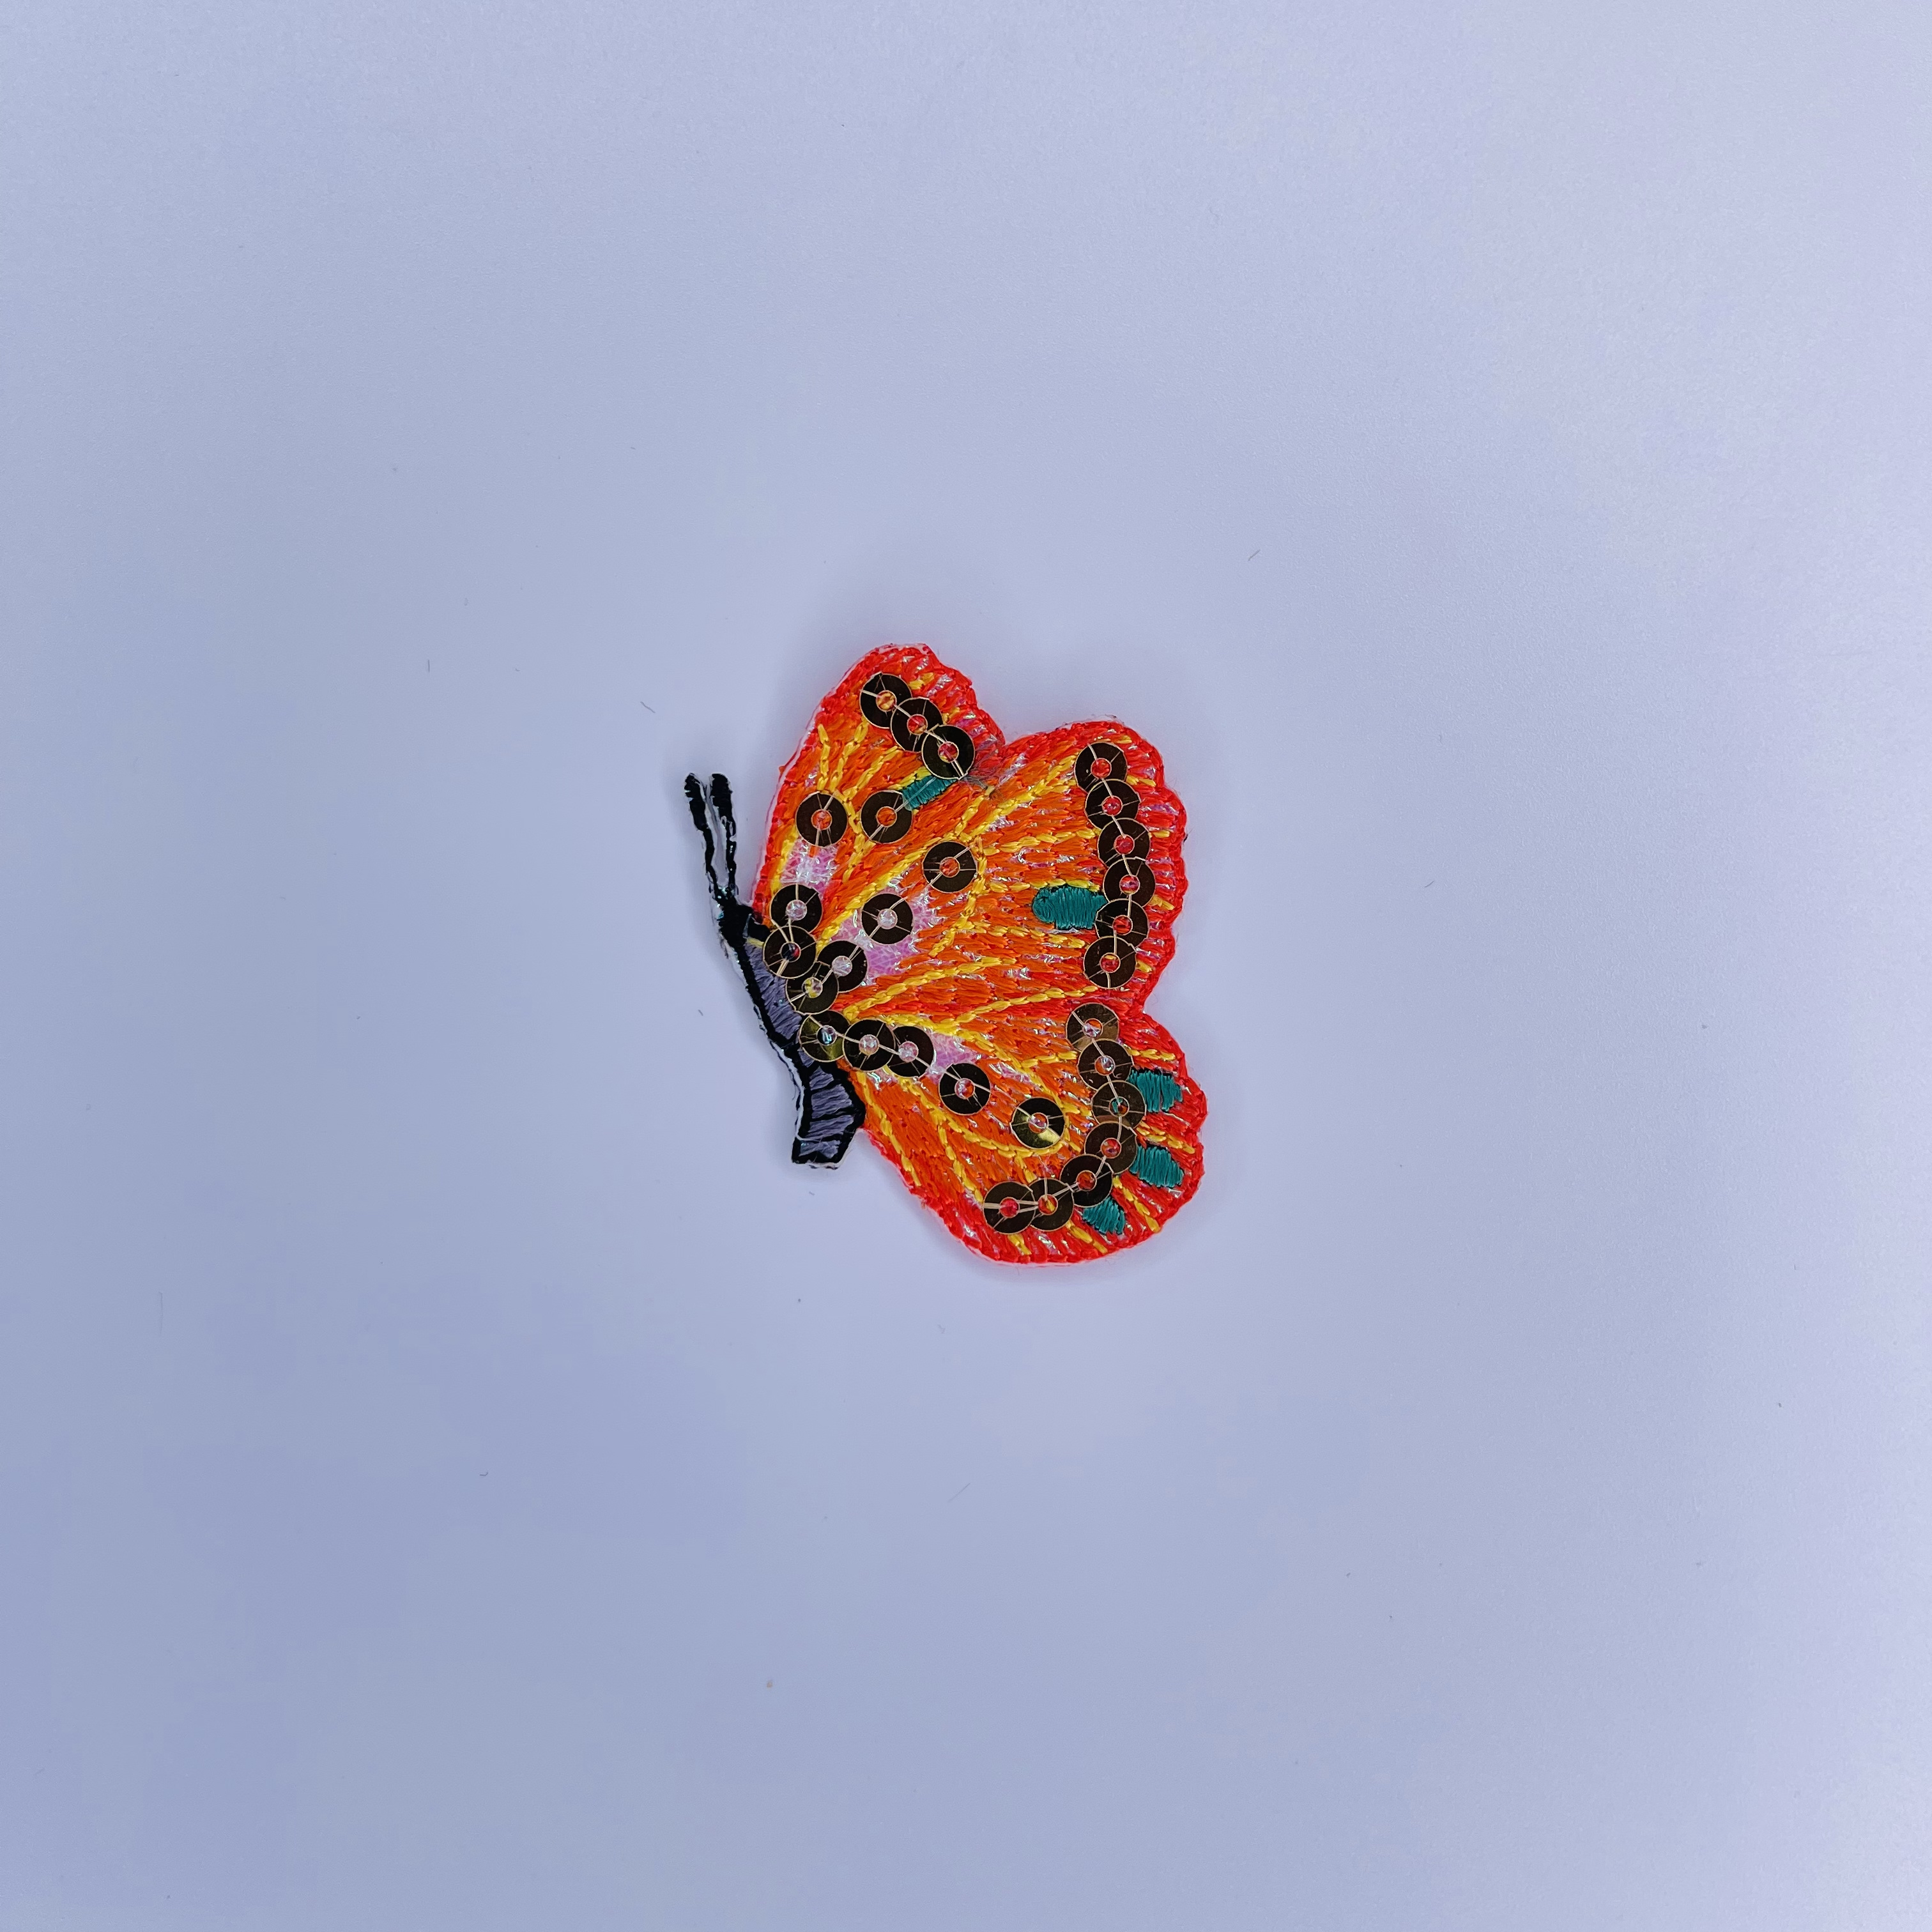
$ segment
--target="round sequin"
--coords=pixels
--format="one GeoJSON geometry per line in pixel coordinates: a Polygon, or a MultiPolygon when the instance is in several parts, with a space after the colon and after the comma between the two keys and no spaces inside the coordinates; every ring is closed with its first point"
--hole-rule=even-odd
{"type": "Polygon", "coordinates": [[[782,886],[772,898],[771,917],[775,925],[796,926],[808,932],[815,931],[822,916],[822,903],[819,894],[810,886],[797,882],[782,886]]]}
{"type": "Polygon", "coordinates": [[[936,890],[950,892],[961,890],[970,883],[976,872],[976,863],[971,852],[962,844],[948,841],[934,844],[926,854],[922,862],[923,874],[928,884],[936,890]]]}
{"type": "Polygon", "coordinates": [[[942,723],[942,713],[929,700],[910,697],[896,706],[891,724],[893,736],[902,748],[910,752],[917,752],[922,739],[928,730],[942,723]]]}
{"type": "Polygon", "coordinates": [[[844,1035],[844,1049],[848,1062],[858,1070],[872,1072],[889,1064],[896,1040],[895,1030],[888,1022],[876,1018],[865,1018],[850,1023],[844,1035]]]}
{"type": "Polygon", "coordinates": [[[910,688],[903,680],[889,673],[880,672],[871,677],[862,688],[859,698],[862,713],[872,724],[890,728],[897,708],[910,697],[910,688]]]}
{"type": "Polygon", "coordinates": [[[1085,1155],[1100,1160],[1116,1175],[1130,1170],[1139,1150],[1140,1141],[1132,1124],[1123,1119],[1103,1119],[1087,1134],[1084,1144],[1085,1155]]]}
{"type": "Polygon", "coordinates": [[[802,927],[782,926],[773,928],[763,944],[763,955],[766,968],[781,977],[794,977],[809,971],[814,962],[818,949],[812,934],[802,927]]]}
{"type": "Polygon", "coordinates": [[[1156,879],[1151,867],[1142,859],[1124,858],[1118,860],[1108,866],[1103,880],[1103,892],[1107,899],[1130,898],[1144,905],[1156,890],[1156,879]]]}
{"type": "Polygon", "coordinates": [[[820,949],[816,962],[817,970],[830,974],[840,995],[851,993],[863,983],[867,976],[867,959],[863,950],[852,941],[836,940],[820,949]]]}
{"type": "Polygon", "coordinates": [[[1072,1186],[1063,1177],[1042,1176],[1033,1183],[1033,1192],[1036,1203],[1034,1226],[1039,1231],[1051,1231],[1064,1226],[1071,1216],[1076,1204],[1072,1186]]]}
{"type": "Polygon", "coordinates": [[[801,802],[794,819],[799,835],[815,846],[824,848],[836,844],[847,828],[848,816],[844,806],[834,796],[827,793],[814,791],[801,802]]]}
{"type": "Polygon", "coordinates": [[[1098,938],[1086,949],[1082,962],[1084,974],[1096,985],[1110,990],[1124,986],[1131,979],[1137,964],[1137,955],[1132,945],[1116,938],[1098,938]]]}
{"type": "Polygon", "coordinates": [[[914,929],[914,915],[909,903],[898,893],[889,891],[877,894],[866,902],[860,911],[861,926],[868,938],[880,944],[896,944],[910,937],[914,929]]]}
{"type": "Polygon", "coordinates": [[[1118,1037],[1118,1018],[1112,1009],[1102,1003],[1089,1000],[1076,1006],[1066,1023],[1066,1034],[1069,1043],[1077,1046],[1094,1040],[1113,1040],[1118,1037]]]}
{"type": "Polygon", "coordinates": [[[848,1024],[844,1016],[832,1009],[802,1019],[798,1040],[802,1050],[812,1059],[827,1064],[841,1058],[848,1024]]]}
{"type": "Polygon", "coordinates": [[[1096,930],[1103,937],[1136,947],[1147,938],[1149,919],[1142,904],[1136,898],[1115,898],[1102,905],[1096,920],[1096,930]]]}
{"type": "Polygon", "coordinates": [[[1095,784],[1109,779],[1124,779],[1127,773],[1125,755],[1115,745],[1102,741],[1090,744],[1078,754],[1075,767],[1076,782],[1083,792],[1089,791],[1095,784]]]}
{"type": "Polygon", "coordinates": [[[787,998],[794,1010],[806,1016],[822,1013],[833,1006],[840,990],[832,974],[817,962],[807,972],[784,981],[787,998]]]}
{"type": "Polygon", "coordinates": [[[1090,1104],[1096,1120],[1120,1122],[1130,1127],[1137,1127],[1146,1113],[1146,1100],[1132,1079],[1108,1082],[1094,1090],[1090,1104]]]}
{"type": "MultiPolygon", "coordinates": [[[[1121,821],[1136,818],[1139,796],[1132,787],[1120,780],[1102,780],[1089,788],[1085,794],[1084,810],[1090,824],[1104,830],[1121,821]]],[[[1103,856],[1114,856],[1103,851],[1103,856]]]]}
{"type": "Polygon", "coordinates": [[[911,829],[914,813],[906,806],[901,794],[896,790],[884,790],[871,794],[862,804],[860,818],[862,829],[874,843],[895,843],[911,829]]]}
{"type": "Polygon", "coordinates": [[[1101,832],[1097,844],[1102,862],[1109,864],[1124,859],[1145,859],[1150,846],[1150,835],[1144,825],[1136,820],[1110,822],[1101,832]]]}
{"type": "Polygon", "coordinates": [[[920,754],[928,770],[936,776],[948,779],[961,779],[970,773],[974,761],[975,748],[969,734],[958,725],[936,725],[926,732],[920,742],[920,754]]]}
{"type": "Polygon", "coordinates": [[[940,1075],[938,1084],[941,1104],[954,1114],[967,1116],[978,1112],[988,1102],[993,1089],[990,1078],[982,1067],[974,1062],[958,1062],[949,1066],[940,1075]]]}
{"type": "Polygon", "coordinates": [[[1110,1194],[1114,1175],[1106,1161],[1093,1154],[1084,1154],[1067,1163],[1061,1170],[1060,1180],[1070,1188],[1073,1208],[1091,1208],[1110,1194]]]}
{"type": "Polygon", "coordinates": [[[1054,1145],[1065,1132],[1065,1114],[1050,1097],[1036,1094],[1027,1096],[1016,1110],[1010,1121],[1013,1134],[1026,1146],[1037,1150],[1054,1145]]]}
{"type": "Polygon", "coordinates": [[[1117,1039],[1093,1041],[1080,1052],[1077,1065],[1082,1077],[1091,1086],[1099,1086],[1111,1080],[1128,1078],[1134,1068],[1132,1055],[1117,1039]]]}
{"type": "Polygon", "coordinates": [[[930,1035],[919,1027],[902,1024],[895,1027],[893,1051],[887,1064],[890,1071],[903,1078],[922,1078],[931,1069],[934,1056],[934,1043],[930,1035]]]}
{"type": "Polygon", "coordinates": [[[997,1184],[986,1192],[982,1209],[988,1226],[997,1232],[1014,1234],[1023,1233],[1033,1226],[1036,1200],[1030,1187],[1021,1182],[1010,1180],[997,1184]]]}

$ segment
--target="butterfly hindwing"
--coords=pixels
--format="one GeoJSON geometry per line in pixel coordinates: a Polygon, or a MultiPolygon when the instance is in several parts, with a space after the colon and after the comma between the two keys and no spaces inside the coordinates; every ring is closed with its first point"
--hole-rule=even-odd
{"type": "Polygon", "coordinates": [[[1007,745],[963,677],[922,648],[895,646],[870,653],[826,700],[779,786],[754,909],[772,928],[768,956],[802,1010],[808,1050],[842,1066],[863,1095],[866,1131],[958,1236],[986,1256],[1010,1261],[1080,1261],[1132,1244],[1157,1230],[1198,1184],[1204,1102],[1173,1039],[1142,1007],[1173,950],[1172,925],[1184,895],[1184,814],[1150,744],[1114,722],[1066,726],[1007,745]]]}

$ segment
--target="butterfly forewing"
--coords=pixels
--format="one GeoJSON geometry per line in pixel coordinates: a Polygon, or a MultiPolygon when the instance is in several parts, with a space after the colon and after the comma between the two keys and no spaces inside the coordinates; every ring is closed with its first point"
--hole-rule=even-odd
{"type": "Polygon", "coordinates": [[[869,654],[826,700],[781,783],[755,905],[764,917],[816,900],[814,968],[799,982],[801,1010],[831,1010],[846,1028],[847,1064],[865,1099],[867,1132],[959,1238],[990,1257],[1013,1261],[1080,1261],[1130,1245],[1156,1231],[1198,1184],[1204,1101],[1173,1039],[1141,1009],[1173,949],[1172,925],[1184,894],[1184,814],[1151,745],[1117,722],[1071,725],[1007,745],[963,677],[923,649],[895,646],[869,654]],[[859,956],[842,986],[820,966],[859,956]]]}

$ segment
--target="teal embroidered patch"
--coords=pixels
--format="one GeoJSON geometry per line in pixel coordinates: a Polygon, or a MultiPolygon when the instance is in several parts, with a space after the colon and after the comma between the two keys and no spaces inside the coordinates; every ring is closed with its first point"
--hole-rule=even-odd
{"type": "Polygon", "coordinates": [[[1184,1183],[1184,1170],[1166,1150],[1150,1142],[1143,1144],[1131,1168],[1132,1173],[1151,1185],[1171,1190],[1178,1190],[1184,1183]]]}
{"type": "Polygon", "coordinates": [[[1081,1218],[1096,1232],[1108,1237],[1116,1237],[1124,1232],[1126,1226],[1125,1216],[1119,1205],[1111,1199],[1104,1199],[1090,1208],[1078,1210],[1081,1218]]]}
{"type": "Polygon", "coordinates": [[[1179,1083],[1162,1070],[1143,1068],[1132,1076],[1146,1102],[1149,1113],[1162,1112],[1173,1106],[1181,1096],[1182,1089],[1179,1083]]]}
{"type": "Polygon", "coordinates": [[[1034,916],[1065,933],[1093,928],[1102,905],[1106,902],[1101,893],[1084,886],[1063,884],[1044,887],[1034,895],[1030,907],[1034,916]]]}
{"type": "Polygon", "coordinates": [[[900,788],[900,797],[907,809],[915,810],[948,789],[955,781],[931,774],[922,774],[900,788]]]}

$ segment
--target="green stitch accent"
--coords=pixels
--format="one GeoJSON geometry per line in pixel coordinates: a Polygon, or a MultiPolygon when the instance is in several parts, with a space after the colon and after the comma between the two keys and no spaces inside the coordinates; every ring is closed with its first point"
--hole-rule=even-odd
{"type": "Polygon", "coordinates": [[[1136,1071],[1132,1077],[1144,1097],[1149,1113],[1159,1113],[1171,1108],[1180,1099],[1183,1090],[1179,1083],[1164,1071],[1154,1069],[1146,1069],[1136,1071]]]}
{"type": "Polygon", "coordinates": [[[908,809],[915,810],[948,788],[956,781],[926,772],[899,788],[902,801],[908,809]]]}
{"type": "Polygon", "coordinates": [[[1130,1169],[1134,1174],[1152,1185],[1166,1190],[1178,1190],[1186,1180],[1184,1169],[1167,1150],[1150,1142],[1144,1144],[1130,1169]]]}
{"type": "Polygon", "coordinates": [[[1041,889],[1034,896],[1030,907],[1034,916],[1065,933],[1093,928],[1104,900],[1103,895],[1087,886],[1064,883],[1041,889]]]}
{"type": "Polygon", "coordinates": [[[1097,1233],[1107,1237],[1116,1237],[1125,1231],[1126,1217],[1118,1204],[1109,1198],[1102,1200],[1092,1207],[1078,1210],[1081,1218],[1097,1233]]]}

